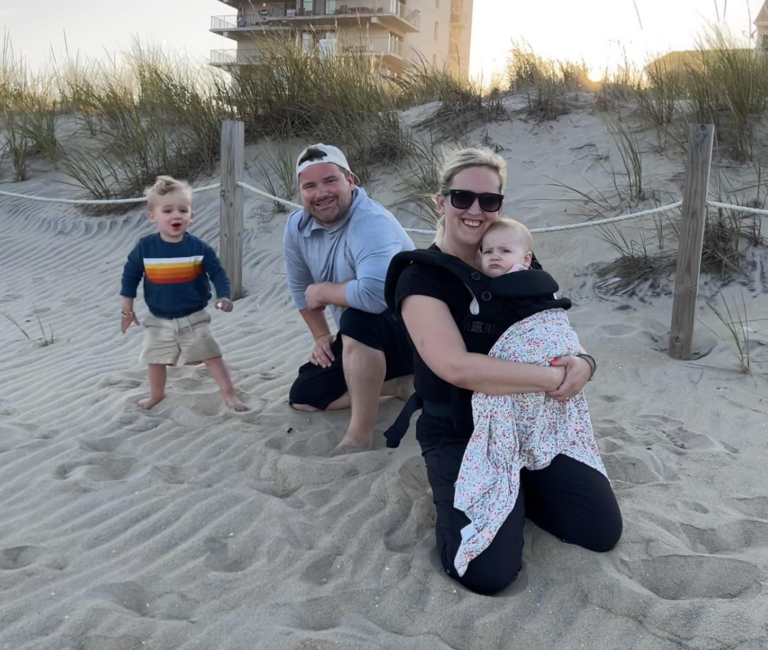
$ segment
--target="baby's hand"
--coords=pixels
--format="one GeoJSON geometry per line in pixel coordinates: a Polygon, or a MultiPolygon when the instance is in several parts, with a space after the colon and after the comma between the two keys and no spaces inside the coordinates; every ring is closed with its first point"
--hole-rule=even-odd
{"type": "Polygon", "coordinates": [[[124,335],[131,325],[135,324],[140,326],[140,323],[135,315],[132,312],[128,314],[123,313],[121,323],[121,330],[124,335]]]}
{"type": "Polygon", "coordinates": [[[215,303],[216,310],[217,308],[225,312],[231,312],[233,309],[233,304],[231,300],[227,298],[223,298],[219,300],[215,303]]]}

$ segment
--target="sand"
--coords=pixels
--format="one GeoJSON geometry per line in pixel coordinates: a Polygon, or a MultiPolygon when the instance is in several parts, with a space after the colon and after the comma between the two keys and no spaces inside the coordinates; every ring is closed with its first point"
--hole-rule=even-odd
{"type": "MultiPolygon", "coordinates": [[[[398,450],[388,450],[378,434],[374,452],[335,458],[326,457],[346,429],[347,413],[299,414],[287,407],[288,389],[312,342],[285,288],[280,246],[285,215],[269,215],[268,204],[247,196],[244,280],[248,293],[231,314],[213,312],[213,327],[248,413],[236,414],[225,409],[215,384],[202,367],[172,368],[166,400],[148,413],[134,405],[148,390],[145,368],[138,363],[142,331],[120,334],[118,293],[122,264],[137,238],[152,230],[140,207],[120,217],[86,217],[76,208],[0,198],[0,307],[37,338],[37,316],[54,334],[53,345],[36,346],[0,315],[0,649],[139,650],[509,649],[755,650],[768,648],[768,423],[768,308],[765,252],[756,258],[754,277],[725,288],[729,299],[745,295],[752,324],[752,374],[742,375],[727,333],[704,304],[720,287],[714,280],[703,280],[696,345],[705,356],[692,362],[674,361],[665,353],[672,303],[663,286],[617,297],[596,286],[594,266],[616,257],[593,229],[536,237],[537,255],[574,303],[571,322],[600,368],[586,392],[601,451],[624,515],[625,532],[616,550],[600,555],[564,544],[529,523],[525,531],[524,570],[515,585],[492,599],[470,593],[444,575],[434,547],[434,512],[424,467],[412,430],[398,450]]],[[[533,227],[578,222],[574,207],[542,174],[586,189],[585,178],[607,192],[611,181],[594,160],[613,148],[603,115],[584,110],[538,126],[520,119],[488,126],[487,133],[510,163],[509,214],[533,227]]],[[[653,134],[645,133],[647,181],[664,196],[681,196],[681,153],[652,153],[653,134]]],[[[30,180],[11,185],[5,161],[2,187],[39,196],[74,196],[42,162],[33,164],[30,180]]],[[[198,194],[193,233],[218,245],[218,194],[198,194]]],[[[386,205],[397,196],[386,169],[369,188],[386,205]]],[[[402,403],[394,399],[381,406],[379,431],[392,420],[402,403]]],[[[623,231],[636,239],[639,225],[625,224],[623,231]]],[[[398,211],[406,225],[420,225],[414,218],[398,211]]]]}

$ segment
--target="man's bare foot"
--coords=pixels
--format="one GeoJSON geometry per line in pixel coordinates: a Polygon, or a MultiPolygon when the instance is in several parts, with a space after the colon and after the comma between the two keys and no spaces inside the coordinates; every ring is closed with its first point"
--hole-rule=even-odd
{"type": "Polygon", "coordinates": [[[250,409],[238,398],[234,395],[226,396],[225,394],[223,397],[224,401],[228,407],[237,412],[244,412],[250,409]]]}
{"type": "Polygon", "coordinates": [[[144,409],[150,409],[164,399],[165,395],[164,394],[159,397],[155,397],[151,396],[145,399],[137,401],[138,406],[144,409]]]}
{"type": "Polygon", "coordinates": [[[362,440],[358,438],[351,438],[347,436],[330,452],[330,456],[337,456],[361,452],[369,451],[373,448],[372,440],[362,440]]]}

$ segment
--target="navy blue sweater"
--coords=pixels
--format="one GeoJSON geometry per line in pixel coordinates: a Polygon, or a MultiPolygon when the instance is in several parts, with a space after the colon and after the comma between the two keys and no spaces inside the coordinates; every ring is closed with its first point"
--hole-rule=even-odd
{"type": "Polygon", "coordinates": [[[122,280],[121,296],[135,298],[138,285],[144,277],[144,298],[150,312],[156,317],[170,319],[185,317],[206,307],[212,296],[209,279],[214,283],[218,299],[230,297],[230,281],[215,252],[208,244],[186,232],[181,242],[173,243],[164,241],[158,232],[140,239],[136,246],[131,252],[125,265],[122,280]]]}

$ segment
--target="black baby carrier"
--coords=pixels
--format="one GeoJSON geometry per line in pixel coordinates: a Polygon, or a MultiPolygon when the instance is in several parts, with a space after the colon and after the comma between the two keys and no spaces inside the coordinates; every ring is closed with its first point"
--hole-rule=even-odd
{"type": "MultiPolygon", "coordinates": [[[[469,352],[486,353],[512,324],[543,308],[570,309],[571,301],[567,299],[558,299],[555,295],[559,288],[552,276],[545,272],[534,256],[530,270],[512,273],[492,278],[478,271],[454,256],[448,255],[435,248],[402,252],[393,258],[388,269],[385,286],[385,297],[388,308],[396,317],[400,318],[399,306],[395,300],[398,281],[404,270],[410,265],[416,263],[448,270],[466,286],[469,307],[457,323],[469,352]],[[531,311],[533,303],[537,309],[531,311]]],[[[451,402],[433,402],[423,399],[415,393],[409,399],[394,423],[385,433],[387,447],[396,448],[406,433],[412,416],[418,409],[430,415],[451,420],[455,429],[471,427],[473,423],[464,421],[472,416],[461,409],[461,396],[464,389],[450,386],[451,402]]]]}

